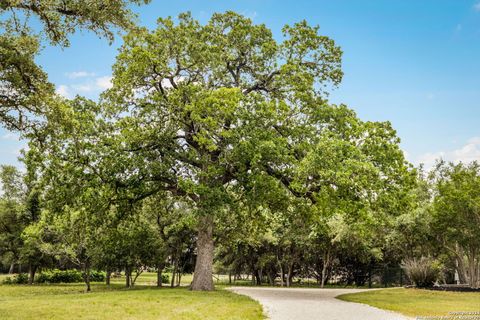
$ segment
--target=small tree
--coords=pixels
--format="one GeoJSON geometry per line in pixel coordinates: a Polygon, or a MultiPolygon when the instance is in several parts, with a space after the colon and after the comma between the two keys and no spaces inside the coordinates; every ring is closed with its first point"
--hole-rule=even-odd
{"type": "Polygon", "coordinates": [[[469,164],[456,164],[440,162],[432,173],[432,177],[435,187],[434,209],[432,226],[436,236],[456,261],[456,267],[462,282],[467,282],[471,287],[476,288],[480,287],[480,170],[480,164],[475,161],[469,164]]]}

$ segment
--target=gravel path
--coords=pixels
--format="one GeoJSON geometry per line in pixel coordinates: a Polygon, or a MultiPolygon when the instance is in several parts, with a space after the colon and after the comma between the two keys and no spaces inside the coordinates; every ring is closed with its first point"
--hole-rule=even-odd
{"type": "Polygon", "coordinates": [[[346,293],[351,293],[365,291],[361,289],[314,289],[292,288],[265,288],[243,287],[232,287],[231,290],[237,293],[249,296],[262,304],[266,313],[271,320],[306,320],[310,319],[327,320],[401,320],[410,319],[401,315],[362,304],[342,301],[334,298],[337,296],[346,293]]]}

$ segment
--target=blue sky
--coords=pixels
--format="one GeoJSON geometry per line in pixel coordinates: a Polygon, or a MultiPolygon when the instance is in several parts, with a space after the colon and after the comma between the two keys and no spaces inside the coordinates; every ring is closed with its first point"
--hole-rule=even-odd
{"type": "MultiPolygon", "coordinates": [[[[154,29],[156,19],[161,16],[175,16],[184,11],[191,11],[193,16],[203,22],[214,12],[233,10],[252,18],[255,23],[265,23],[280,40],[280,28],[285,24],[305,19],[311,24],[320,25],[321,33],[334,39],[344,49],[343,68],[345,74],[343,82],[330,96],[333,103],[344,103],[354,109],[363,120],[391,121],[402,141],[402,147],[410,161],[416,164],[423,162],[429,168],[439,156],[452,161],[471,161],[480,157],[480,0],[309,0],[284,1],[264,0],[216,0],[167,1],[153,0],[150,5],[134,9],[139,15],[139,23],[154,29]]],[[[109,85],[112,65],[121,42],[120,38],[111,46],[89,33],[78,33],[71,38],[72,46],[66,49],[45,47],[38,61],[49,74],[50,80],[56,84],[58,93],[68,96],[79,94],[94,98],[109,85]]],[[[18,165],[17,157],[24,144],[13,134],[0,129],[0,163],[18,165]]]]}

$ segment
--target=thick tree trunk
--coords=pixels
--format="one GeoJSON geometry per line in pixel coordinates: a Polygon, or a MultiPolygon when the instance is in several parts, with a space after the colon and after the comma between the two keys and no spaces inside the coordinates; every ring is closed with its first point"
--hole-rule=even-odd
{"type": "Polygon", "coordinates": [[[90,267],[88,262],[84,263],[84,279],[86,286],[86,291],[89,292],[91,291],[90,276],[90,267]]]}
{"type": "Polygon", "coordinates": [[[275,285],[275,279],[277,276],[277,271],[275,270],[271,270],[274,268],[269,268],[268,272],[267,273],[268,282],[271,286],[275,285]]]}
{"type": "Polygon", "coordinates": [[[162,287],[162,276],[163,266],[164,268],[163,264],[157,264],[157,287],[162,287]]]}
{"type": "Polygon", "coordinates": [[[177,273],[177,287],[180,287],[180,283],[182,282],[182,270],[179,270],[177,273]]]}
{"type": "Polygon", "coordinates": [[[112,274],[111,270],[107,269],[106,272],[106,285],[110,285],[111,278],[111,274],[112,274]]]}
{"type": "Polygon", "coordinates": [[[256,285],[261,285],[262,283],[262,279],[261,270],[255,270],[255,273],[254,273],[256,280],[256,285]]]}
{"type": "Polygon", "coordinates": [[[176,259],[172,261],[173,263],[172,277],[170,287],[173,288],[175,284],[175,279],[177,271],[177,259],[176,259]]]}
{"type": "Polygon", "coordinates": [[[279,262],[280,274],[281,287],[285,286],[284,285],[284,273],[283,266],[281,262],[279,262]]]}
{"type": "Polygon", "coordinates": [[[288,276],[289,278],[288,280],[290,285],[292,285],[294,273],[293,274],[294,268],[293,270],[294,266],[294,263],[292,263],[290,267],[289,265],[289,272],[288,276]]]}
{"type": "Polygon", "coordinates": [[[286,281],[286,286],[289,287],[291,286],[291,281],[293,277],[292,270],[293,272],[293,263],[289,263],[288,266],[287,276],[286,281]]]}
{"type": "Polygon", "coordinates": [[[477,252],[476,248],[471,248],[469,251],[469,255],[467,256],[468,266],[468,278],[470,287],[474,288],[478,288],[479,287],[480,277],[479,272],[480,267],[480,263],[479,261],[480,257],[477,256],[477,252]]]}
{"type": "Polygon", "coordinates": [[[130,288],[131,286],[131,272],[130,268],[127,267],[125,270],[125,274],[126,280],[125,284],[127,288],[130,288]]]}
{"type": "Polygon", "coordinates": [[[327,269],[329,265],[330,261],[330,253],[328,250],[324,256],[321,277],[321,288],[324,288],[325,282],[326,284],[327,269]]]}
{"type": "Polygon", "coordinates": [[[456,260],[456,267],[459,279],[458,278],[459,284],[464,284],[468,283],[467,277],[468,278],[466,270],[464,264],[464,259],[460,257],[457,257],[456,260]]]}
{"type": "Polygon", "coordinates": [[[212,279],[213,269],[214,243],[213,240],[213,217],[209,215],[200,216],[198,230],[197,249],[196,266],[195,264],[194,276],[191,289],[197,291],[210,291],[214,290],[213,277],[212,279]]]}
{"type": "Polygon", "coordinates": [[[10,265],[9,272],[7,273],[12,274],[13,274],[14,270],[15,264],[13,261],[10,265]]]}
{"type": "Polygon", "coordinates": [[[33,284],[36,271],[37,267],[37,266],[30,264],[29,265],[29,273],[28,284],[31,285],[33,284]]]}

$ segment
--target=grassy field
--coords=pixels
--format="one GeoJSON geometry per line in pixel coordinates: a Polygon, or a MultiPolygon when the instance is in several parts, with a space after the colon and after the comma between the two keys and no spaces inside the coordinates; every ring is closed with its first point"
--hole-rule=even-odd
{"type": "Polygon", "coordinates": [[[336,298],[347,301],[363,303],[379,308],[398,312],[408,316],[441,316],[446,315],[450,312],[467,311],[480,311],[480,293],[447,292],[417,289],[410,289],[400,288],[398,289],[375,290],[366,292],[342,295],[336,298]]]}
{"type": "Polygon", "coordinates": [[[132,289],[126,289],[120,284],[115,283],[108,287],[102,284],[94,284],[91,293],[84,293],[84,284],[42,285],[0,285],[0,319],[7,319],[78,319],[208,319],[239,319],[253,320],[264,319],[261,306],[256,302],[248,298],[221,289],[214,292],[193,292],[185,288],[166,288],[158,289],[153,286],[141,285],[141,283],[150,282],[151,274],[147,274],[138,280],[138,285],[132,289]]]}

